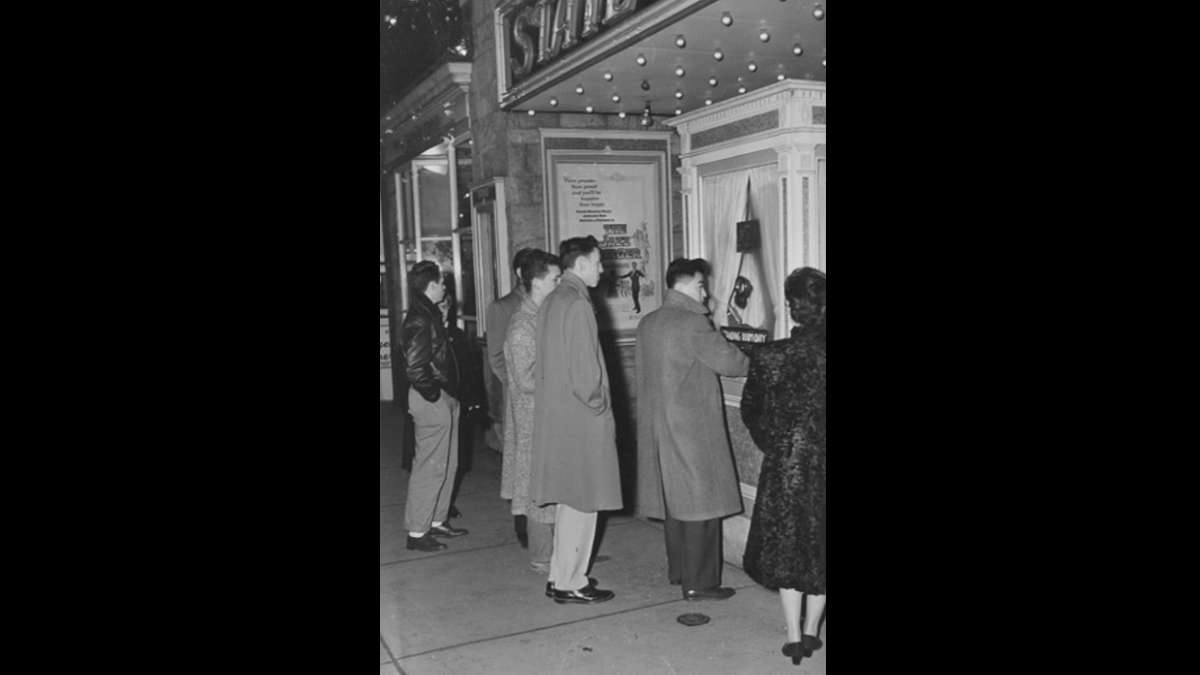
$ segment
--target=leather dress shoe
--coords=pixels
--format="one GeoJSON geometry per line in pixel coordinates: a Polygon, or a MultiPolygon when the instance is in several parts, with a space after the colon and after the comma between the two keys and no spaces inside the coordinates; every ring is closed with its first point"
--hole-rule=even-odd
{"type": "Polygon", "coordinates": [[[611,599],[616,596],[612,591],[599,589],[589,585],[582,589],[573,591],[561,591],[552,589],[554,601],[559,604],[573,603],[582,604],[592,604],[606,601],[611,599]]]}
{"type": "MultiPolygon", "coordinates": [[[[554,597],[555,590],[554,589],[551,582],[547,582],[545,592],[546,597],[554,597]]],[[[589,581],[588,588],[594,588],[597,583],[598,583],[596,579],[589,577],[589,581]]]]}
{"type": "Polygon", "coordinates": [[[442,549],[447,548],[446,544],[439,541],[427,534],[426,536],[417,537],[407,536],[406,548],[410,550],[429,551],[436,551],[442,549]]]}
{"type": "Polygon", "coordinates": [[[468,530],[460,528],[455,528],[447,522],[440,525],[430,527],[429,534],[439,537],[456,537],[468,534],[468,530]]]}
{"type": "Polygon", "coordinates": [[[683,591],[683,595],[684,599],[689,601],[706,600],[722,600],[727,599],[735,594],[735,590],[728,587],[718,587],[707,589],[692,589],[683,591]]]}

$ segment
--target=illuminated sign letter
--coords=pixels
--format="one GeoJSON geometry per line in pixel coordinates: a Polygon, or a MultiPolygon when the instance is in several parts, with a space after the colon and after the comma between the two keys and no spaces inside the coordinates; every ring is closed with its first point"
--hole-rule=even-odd
{"type": "Polygon", "coordinates": [[[523,51],[520,63],[513,57],[512,61],[513,75],[518,78],[523,77],[531,71],[535,56],[535,46],[532,38],[528,31],[533,20],[533,10],[530,6],[516,13],[513,19],[512,33],[513,41],[523,51]]]}
{"type": "Polygon", "coordinates": [[[631,13],[636,9],[637,0],[606,0],[607,4],[606,16],[603,20],[603,24],[607,26],[617,21],[631,13]]]}
{"type": "Polygon", "coordinates": [[[561,52],[574,47],[578,40],[579,32],[580,4],[582,0],[558,0],[554,23],[552,30],[550,46],[550,55],[552,59],[561,52]]]}
{"type": "Polygon", "coordinates": [[[602,0],[584,0],[585,3],[583,15],[583,27],[581,35],[583,38],[587,38],[596,33],[600,27],[602,0]]]}
{"type": "Polygon", "coordinates": [[[536,63],[543,64],[551,58],[549,52],[551,36],[553,32],[553,20],[554,0],[538,0],[536,7],[538,13],[537,20],[539,28],[538,51],[536,63]]]}

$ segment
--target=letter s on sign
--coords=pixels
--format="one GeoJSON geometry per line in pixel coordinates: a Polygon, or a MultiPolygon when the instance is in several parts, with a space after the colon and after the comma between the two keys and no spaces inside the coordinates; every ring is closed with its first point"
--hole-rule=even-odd
{"type": "Polygon", "coordinates": [[[535,56],[533,39],[528,32],[532,17],[533,7],[527,7],[516,13],[513,19],[512,34],[513,41],[522,51],[522,59],[518,62],[515,58],[511,59],[514,79],[523,77],[531,71],[535,56]]]}

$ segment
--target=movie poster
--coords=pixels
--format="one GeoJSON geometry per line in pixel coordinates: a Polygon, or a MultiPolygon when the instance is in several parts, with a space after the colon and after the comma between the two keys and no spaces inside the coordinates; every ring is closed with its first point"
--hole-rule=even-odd
{"type": "Polygon", "coordinates": [[[641,318],[661,305],[665,252],[664,230],[665,216],[661,153],[630,153],[625,155],[581,158],[577,155],[556,155],[552,153],[551,188],[553,211],[551,227],[551,248],[556,251],[559,241],[571,237],[593,235],[601,242],[603,271],[597,290],[593,290],[593,300],[603,300],[603,310],[597,313],[600,330],[616,331],[626,338],[632,334],[641,318]]]}

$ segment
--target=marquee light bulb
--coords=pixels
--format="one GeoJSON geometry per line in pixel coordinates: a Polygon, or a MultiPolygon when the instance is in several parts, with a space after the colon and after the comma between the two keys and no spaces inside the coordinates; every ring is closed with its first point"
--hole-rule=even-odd
{"type": "Polygon", "coordinates": [[[721,49],[717,49],[713,51],[713,56],[715,60],[720,61],[724,59],[724,54],[721,49]]]}
{"type": "Polygon", "coordinates": [[[714,87],[718,85],[718,79],[715,77],[709,77],[707,81],[709,85],[710,86],[714,87]]]}
{"type": "Polygon", "coordinates": [[[581,85],[577,85],[575,89],[575,92],[580,95],[584,94],[584,89],[581,85]]]}
{"type": "Polygon", "coordinates": [[[594,111],[594,107],[592,105],[588,105],[584,108],[587,113],[591,113],[594,111]]]}
{"type": "Polygon", "coordinates": [[[727,11],[722,14],[720,21],[723,25],[727,27],[731,26],[733,22],[733,18],[731,14],[727,11]]]}
{"type": "Polygon", "coordinates": [[[558,99],[552,96],[549,100],[549,104],[552,106],[557,106],[558,104],[558,99]]]}
{"type": "Polygon", "coordinates": [[[640,66],[645,66],[647,62],[646,57],[642,54],[638,54],[636,58],[635,57],[635,62],[640,66]]]}
{"type": "Polygon", "coordinates": [[[816,20],[821,20],[825,17],[825,12],[821,5],[817,4],[814,8],[812,13],[816,20]]]}
{"type": "Polygon", "coordinates": [[[621,98],[618,94],[614,94],[611,96],[611,100],[615,103],[619,103],[621,99],[621,98]]]}
{"type": "Polygon", "coordinates": [[[602,75],[606,82],[607,81],[612,81],[613,77],[612,73],[610,72],[606,72],[602,75]]]}
{"type": "Polygon", "coordinates": [[[770,40],[770,36],[768,31],[764,30],[760,31],[759,36],[760,41],[764,43],[768,42],[770,40]]]}
{"type": "Polygon", "coordinates": [[[756,62],[752,61],[747,64],[747,69],[751,72],[755,72],[758,68],[756,62]]]}
{"type": "Polygon", "coordinates": [[[686,45],[686,38],[681,34],[676,36],[674,41],[675,45],[679,48],[684,48],[686,45]]]}
{"type": "Polygon", "coordinates": [[[797,56],[799,56],[804,52],[802,47],[799,43],[795,43],[792,48],[792,53],[797,56]]]}
{"type": "Polygon", "coordinates": [[[685,74],[685,69],[681,66],[677,66],[674,70],[674,74],[678,77],[683,77],[685,74]]]}

